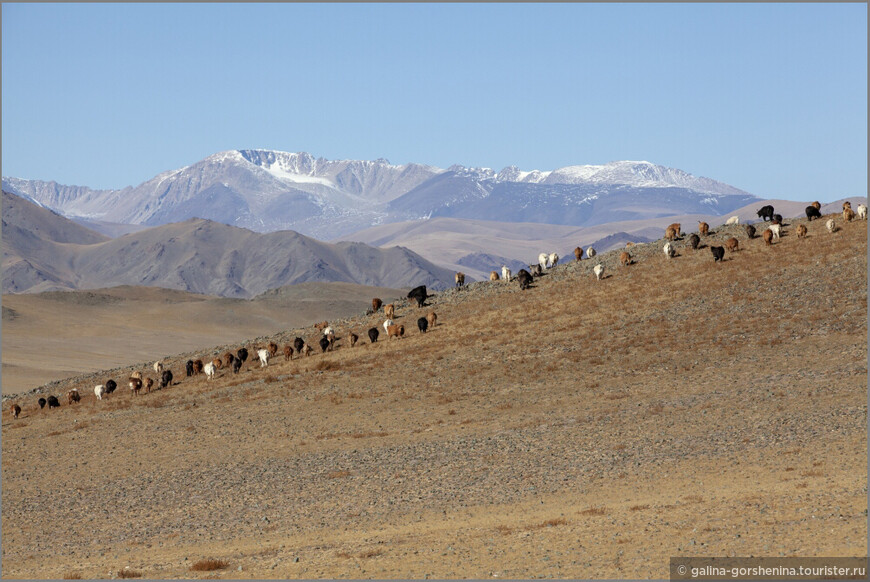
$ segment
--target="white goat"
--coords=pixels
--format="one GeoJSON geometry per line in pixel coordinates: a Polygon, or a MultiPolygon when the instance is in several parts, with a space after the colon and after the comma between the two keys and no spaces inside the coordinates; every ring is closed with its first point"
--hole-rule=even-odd
{"type": "Polygon", "coordinates": [[[95,386],[94,391],[95,395],[98,400],[102,400],[102,398],[106,393],[106,389],[104,385],[99,385],[95,386]]]}
{"type": "Polygon", "coordinates": [[[260,362],[262,368],[268,366],[268,361],[270,355],[268,349],[258,349],[257,352],[260,362]]]}
{"type": "Polygon", "coordinates": [[[507,281],[509,282],[512,274],[510,269],[505,265],[503,265],[502,270],[502,280],[507,281]]]}
{"type": "Polygon", "coordinates": [[[603,272],[604,272],[604,267],[603,265],[599,263],[594,267],[593,271],[596,276],[597,280],[601,280],[603,272]]]}
{"type": "MultiPolygon", "coordinates": [[[[204,365],[204,370],[205,373],[208,381],[215,377],[216,368],[213,362],[210,362],[204,365]]],[[[263,351],[265,350],[260,350],[263,351]]]]}
{"type": "Polygon", "coordinates": [[[668,258],[672,258],[675,256],[676,252],[670,241],[666,242],[663,248],[663,251],[668,258]]]}
{"type": "Polygon", "coordinates": [[[867,206],[863,204],[861,204],[857,206],[857,211],[856,213],[858,218],[862,220],[867,220],[867,206]]]}
{"type": "Polygon", "coordinates": [[[383,326],[385,330],[386,332],[388,328],[388,327],[394,324],[392,319],[388,319],[384,321],[383,326]]]}
{"type": "Polygon", "coordinates": [[[597,254],[594,248],[590,247],[589,247],[586,252],[587,252],[587,257],[591,259],[592,258],[597,254]]]}
{"type": "Polygon", "coordinates": [[[554,267],[558,263],[559,257],[557,253],[554,252],[549,255],[548,259],[549,263],[549,267],[554,267]]]}
{"type": "Polygon", "coordinates": [[[541,267],[542,269],[546,269],[547,267],[547,262],[549,257],[547,253],[540,253],[538,259],[538,263],[541,267]]]}
{"type": "Polygon", "coordinates": [[[725,224],[726,226],[735,225],[739,225],[739,217],[735,215],[736,216],[732,216],[726,220],[725,224]]]}

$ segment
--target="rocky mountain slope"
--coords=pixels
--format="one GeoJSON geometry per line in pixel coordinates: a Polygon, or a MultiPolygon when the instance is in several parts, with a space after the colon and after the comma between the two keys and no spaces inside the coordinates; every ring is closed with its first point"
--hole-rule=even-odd
{"type": "Polygon", "coordinates": [[[718,227],[697,252],[678,241],[678,256],[668,260],[661,251],[661,240],[631,248],[634,264],[620,266],[617,249],[592,260],[559,265],[522,292],[515,283],[481,282],[436,294],[424,310],[400,301],[395,320],[405,325],[407,338],[348,346],[348,334],[382,324],[382,314],[332,320],[339,337],[336,351],[245,365],[239,375],[222,369],[214,380],[184,376],[184,361],[276,341],[280,346],[298,336],[313,344],[319,333],[308,325],[232,344],[211,344],[163,359],[178,384],[135,397],[123,386],[107,400],[95,401],[92,387],[110,377],[121,381],[134,369],[153,375],[149,362],[70,379],[39,390],[61,396],[74,385],[84,394],[80,404],[40,410],[32,393],[15,398],[24,410],[17,420],[3,409],[3,575],[12,578],[286,578],[667,579],[670,556],[861,556],[867,547],[867,222],[850,222],[829,234],[822,220],[808,223],[809,237],[797,238],[794,219],[774,245],[747,239],[741,227],[718,227]],[[737,236],[741,248],[715,264],[708,247],[737,236]],[[418,316],[437,311],[439,324],[423,335],[415,327],[418,316]],[[600,261],[608,276],[597,282],[591,268],[600,261]]]}
{"type": "Polygon", "coordinates": [[[3,189],[32,199],[67,216],[95,222],[147,225],[160,225],[198,217],[262,232],[290,229],[322,239],[330,239],[379,224],[438,216],[516,222],[534,222],[567,225],[596,225],[604,222],[700,212],[722,214],[756,199],[750,194],[725,184],[647,162],[614,162],[602,165],[572,166],[551,171],[523,171],[511,166],[500,171],[456,165],[445,170],[421,164],[392,165],[387,160],[365,161],[330,161],[307,154],[259,150],[234,150],[218,153],[189,166],[161,174],[140,185],[119,190],[98,190],[43,181],[3,177],[3,189]]]}
{"type": "Polygon", "coordinates": [[[4,191],[3,266],[3,292],[13,292],[100,288],[118,285],[145,285],[229,297],[251,297],[270,289],[296,283],[340,281],[372,286],[400,288],[424,284],[434,289],[453,284],[453,273],[435,265],[405,248],[395,247],[380,249],[361,243],[323,243],[291,231],[282,231],[263,234],[203,219],[194,219],[143,230],[114,239],[107,239],[57,215],[50,215],[52,228],[30,229],[40,216],[44,222],[50,212],[4,191]],[[76,232],[76,243],[54,240],[51,235],[76,232]],[[6,213],[7,204],[14,212],[6,213]]]}

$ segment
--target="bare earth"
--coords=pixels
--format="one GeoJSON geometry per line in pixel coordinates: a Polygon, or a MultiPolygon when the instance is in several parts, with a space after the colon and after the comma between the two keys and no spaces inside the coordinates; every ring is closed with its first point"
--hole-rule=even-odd
{"type": "MultiPolygon", "coordinates": [[[[610,276],[598,282],[590,272],[597,260],[560,265],[522,293],[515,283],[482,283],[437,294],[425,310],[400,302],[396,322],[405,325],[407,338],[349,347],[346,335],[382,323],[383,315],[336,320],[339,339],[337,351],[285,362],[281,356],[264,369],[249,361],[238,376],[221,369],[215,381],[185,377],[183,361],[240,347],[204,342],[200,351],[167,359],[178,383],[164,390],[133,397],[122,381],[132,369],[113,374],[121,386],[107,401],[96,402],[92,389],[106,374],[84,376],[54,387],[62,408],[39,410],[33,394],[17,398],[24,411],[17,421],[4,409],[2,432],[3,578],[116,577],[125,566],[147,578],[667,578],[669,556],[865,556],[867,531],[867,223],[851,222],[831,235],[815,220],[805,241],[797,237],[791,220],[784,237],[771,247],[747,239],[741,227],[720,228],[705,244],[735,235],[743,248],[716,265],[707,247],[694,252],[678,242],[680,256],[668,261],[658,243],[630,249],[636,264],[618,266],[618,251],[600,257],[610,276]],[[431,308],[438,313],[438,326],[421,335],[415,320],[431,308]],[[211,572],[191,569],[202,559],[225,560],[226,567],[211,572]],[[83,392],[82,403],[68,406],[62,392],[77,384],[83,392]]],[[[271,335],[281,345],[298,334],[313,342],[317,332],[309,328],[271,335]]],[[[245,342],[249,349],[269,338],[245,342]]]]}

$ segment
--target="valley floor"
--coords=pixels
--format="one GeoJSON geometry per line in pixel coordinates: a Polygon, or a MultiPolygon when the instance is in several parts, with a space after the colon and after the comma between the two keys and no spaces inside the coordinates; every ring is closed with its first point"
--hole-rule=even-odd
{"type": "MultiPolygon", "coordinates": [[[[235,376],[223,369],[214,382],[183,376],[183,356],[169,360],[179,384],[134,398],[124,386],[102,403],[92,397],[93,378],[80,379],[83,402],[48,412],[23,399],[20,419],[2,411],[2,561],[4,578],[112,577],[126,566],[147,578],[667,578],[670,556],[864,556],[867,542],[867,223],[853,222],[831,235],[815,220],[805,241],[788,234],[772,247],[738,234],[743,249],[715,265],[707,248],[666,259],[657,244],[631,250],[636,264],[621,268],[614,253],[601,257],[611,276],[597,282],[590,270],[596,261],[564,264],[521,293],[515,284],[486,283],[440,293],[430,300],[440,323],[424,335],[416,331],[416,319],[427,311],[401,303],[395,321],[405,325],[407,338],[348,347],[346,335],[381,323],[382,316],[335,321],[340,339],[336,352],[246,366],[235,376]],[[226,568],[209,572],[192,569],[202,559],[225,560],[226,568]]],[[[302,332],[311,341],[311,330],[289,330],[273,338],[281,345],[302,332]]],[[[723,229],[705,243],[741,232],[723,229]]],[[[204,349],[203,359],[228,347],[204,349]]]]}

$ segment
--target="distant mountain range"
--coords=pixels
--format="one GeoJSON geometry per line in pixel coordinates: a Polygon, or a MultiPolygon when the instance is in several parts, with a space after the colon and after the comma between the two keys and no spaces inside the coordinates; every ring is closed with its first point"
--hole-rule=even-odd
{"type": "Polygon", "coordinates": [[[3,177],[3,189],[114,236],[125,229],[117,225],[156,226],[200,218],[261,232],[292,230],[323,240],[333,240],[377,225],[439,217],[519,223],[591,226],[619,220],[634,220],[684,214],[721,215],[758,200],[755,196],[721,182],[646,162],[621,161],[600,165],[575,165],[551,171],[524,171],[512,166],[497,172],[490,169],[455,166],[445,169],[419,164],[393,165],[386,160],[366,161],[331,161],[305,154],[263,150],[233,150],[214,154],[192,165],[160,174],[140,185],[119,190],[95,190],[82,186],[66,186],[54,182],[3,177]]]}
{"type": "Polygon", "coordinates": [[[252,297],[268,290],[296,283],[339,281],[379,287],[404,288],[425,285],[439,290],[453,283],[453,272],[435,265],[408,249],[396,246],[383,250],[359,242],[324,243],[291,231],[283,231],[264,234],[199,218],[150,228],[112,239],[90,230],[28,200],[4,191],[2,199],[3,293],[32,292],[72,289],[89,289],[126,285],[154,286],[225,297],[252,297]]]}

